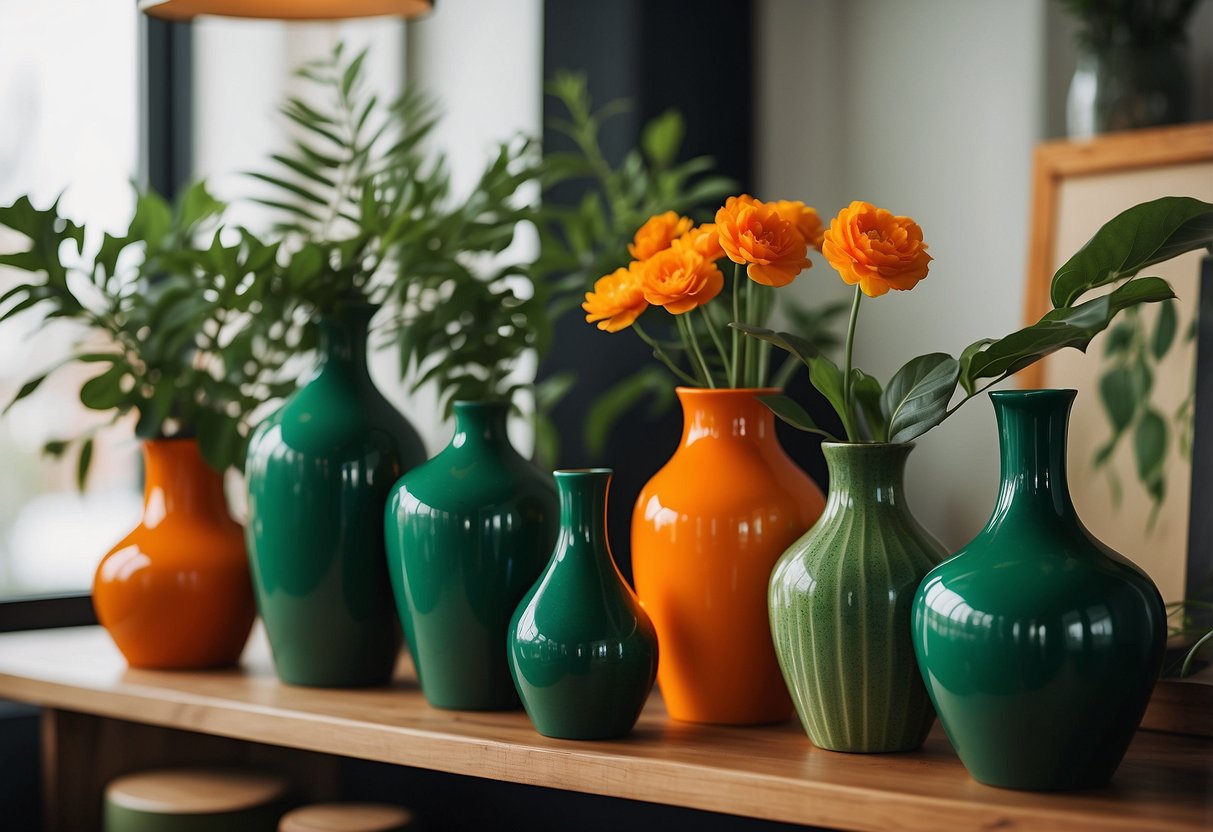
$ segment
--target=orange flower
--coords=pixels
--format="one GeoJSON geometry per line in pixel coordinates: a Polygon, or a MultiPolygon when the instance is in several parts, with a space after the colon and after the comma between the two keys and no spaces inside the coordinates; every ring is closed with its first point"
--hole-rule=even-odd
{"type": "Polygon", "coordinates": [[[817,211],[801,201],[780,200],[771,203],[777,211],[794,225],[808,244],[820,252],[825,229],[824,225],[817,211]]]}
{"type": "Polygon", "coordinates": [[[719,235],[716,225],[711,223],[705,223],[687,232],[673,242],[673,246],[685,245],[692,248],[708,261],[715,261],[725,256],[719,241],[719,235]]]}
{"type": "Polygon", "coordinates": [[[867,202],[854,201],[832,220],[823,241],[823,254],[847,284],[859,284],[861,290],[870,297],[881,296],[891,289],[910,290],[927,275],[931,258],[926,249],[920,226],[909,217],[896,216],[867,202]]]}
{"type": "Polygon", "coordinates": [[[746,195],[739,197],[730,197],[716,215],[716,223],[722,248],[729,259],[738,264],[748,264],[747,273],[750,278],[760,284],[777,287],[787,285],[803,270],[812,267],[807,257],[807,244],[800,231],[771,204],[762,203],[746,195]]]}
{"type": "Polygon", "coordinates": [[[595,283],[593,292],[586,293],[582,308],[587,312],[586,321],[592,323],[597,322],[598,329],[610,332],[617,332],[630,326],[648,307],[641,285],[641,277],[637,268],[640,264],[634,261],[628,268],[620,268],[611,274],[599,278],[595,283]]]}
{"type": "Polygon", "coordinates": [[[669,248],[673,240],[688,232],[693,227],[693,221],[689,218],[680,216],[671,210],[651,217],[635,233],[633,242],[628,245],[628,251],[635,260],[643,261],[663,250],[669,248]]]}
{"type": "Polygon", "coordinates": [[[690,246],[678,245],[661,252],[640,264],[641,283],[645,300],[649,303],[663,306],[671,314],[682,314],[708,302],[719,294],[723,287],[723,275],[713,261],[706,259],[690,246]]]}

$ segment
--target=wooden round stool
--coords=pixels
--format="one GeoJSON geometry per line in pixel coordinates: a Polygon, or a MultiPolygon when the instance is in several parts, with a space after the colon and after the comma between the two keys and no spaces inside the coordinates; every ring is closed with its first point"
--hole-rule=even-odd
{"type": "Polygon", "coordinates": [[[123,775],[110,782],[105,791],[104,832],[273,832],[276,822],[283,812],[288,788],[285,779],[264,773],[213,769],[165,769],[123,775]]]}
{"type": "Polygon", "coordinates": [[[413,813],[401,807],[382,804],[347,804],[331,803],[306,806],[293,810],[282,817],[278,828],[279,832],[404,832],[416,828],[413,813]]]}

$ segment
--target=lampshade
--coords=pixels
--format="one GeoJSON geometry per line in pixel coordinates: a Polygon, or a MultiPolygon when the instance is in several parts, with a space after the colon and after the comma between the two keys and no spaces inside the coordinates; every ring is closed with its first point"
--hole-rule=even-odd
{"type": "Polygon", "coordinates": [[[167,20],[188,20],[200,15],[210,15],[245,18],[289,20],[328,20],[380,16],[416,17],[432,10],[435,0],[139,0],[139,8],[150,16],[167,20]]]}

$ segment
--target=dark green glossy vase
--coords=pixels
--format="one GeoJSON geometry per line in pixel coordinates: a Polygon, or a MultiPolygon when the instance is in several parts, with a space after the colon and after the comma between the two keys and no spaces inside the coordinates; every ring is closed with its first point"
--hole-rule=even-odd
{"type": "Polygon", "coordinates": [[[249,493],[248,546],[259,610],[264,620],[278,674],[285,683],[340,687],[384,684],[390,679],[399,650],[400,633],[389,583],[382,519],[389,490],[403,472],[425,460],[425,450],[416,432],[374,387],[367,368],[366,338],[373,307],[358,304],[320,321],[320,359],[312,377],[257,429],[250,442],[246,468],[249,493]]]}
{"type": "Polygon", "coordinates": [[[507,438],[507,402],[455,402],[455,433],[449,445],[434,458],[404,475],[392,490],[385,518],[389,556],[399,569],[397,603],[424,695],[433,706],[454,709],[485,710],[515,708],[520,704],[506,662],[506,634],[511,614],[543,568],[557,534],[557,499],[552,479],[517,453],[507,438]]]}
{"type": "Polygon", "coordinates": [[[1081,789],[1106,783],[1115,771],[1140,720],[1160,670],[1166,632],[1165,609],[1156,587],[1140,569],[1096,540],[1077,517],[1066,482],[1066,431],[1073,390],[991,392],[998,420],[1001,444],[1002,481],[998,502],[987,525],[971,543],[928,575],[915,597],[914,642],[922,674],[948,736],[970,774],[983,783],[1008,788],[1042,790],[1081,789]]]}
{"type": "Polygon", "coordinates": [[[822,445],[831,480],[824,513],[814,526],[785,552],[772,573],[769,592],[769,611],[777,658],[801,720],[813,744],[829,750],[849,752],[895,752],[919,747],[935,718],[915,663],[910,631],[911,602],[921,579],[945,556],[945,549],[920,526],[905,503],[904,469],[912,444],[826,443],[822,445]]]}
{"type": "Polygon", "coordinates": [[[555,477],[560,500],[560,533],[548,566],[514,613],[509,629],[508,654],[513,679],[526,711],[539,733],[549,737],[590,740],[622,736],[632,730],[656,679],[658,652],[656,630],[613,562],[606,532],[606,505],[611,469],[556,470],[555,477]]]}

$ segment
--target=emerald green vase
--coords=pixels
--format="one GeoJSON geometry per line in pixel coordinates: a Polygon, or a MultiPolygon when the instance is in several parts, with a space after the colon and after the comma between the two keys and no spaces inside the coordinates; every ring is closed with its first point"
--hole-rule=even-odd
{"type": "Polygon", "coordinates": [[[903,481],[906,460],[913,446],[909,444],[861,444],[825,442],[822,446],[829,470],[830,486],[824,512],[816,524],[786,551],[774,568],[769,587],[769,613],[777,658],[801,720],[812,742],[823,749],[850,752],[889,752],[915,749],[922,743],[935,717],[915,663],[910,631],[911,602],[920,581],[946,552],[917,522],[907,506],[903,481]]]}
{"type": "Polygon", "coordinates": [[[1070,389],[991,392],[999,426],[1002,476],[998,502],[987,525],[970,544],[929,574],[916,595],[914,611],[914,642],[922,674],[947,734],[970,774],[981,782],[1000,787],[1037,790],[1081,789],[1107,783],[1119,764],[1138,725],[1160,671],[1166,632],[1165,608],[1155,585],[1141,570],[1094,538],[1077,517],[1066,482],[1066,441],[1068,414],[1076,393],[1070,389]]]}
{"type": "Polygon", "coordinates": [[[509,709],[520,705],[506,661],[506,633],[512,613],[543,568],[556,537],[558,503],[551,476],[540,471],[513,448],[507,436],[507,402],[455,402],[455,433],[449,445],[433,459],[409,472],[393,487],[384,520],[389,554],[399,568],[397,602],[424,696],[435,707],[475,710],[509,709]]]}
{"type": "Polygon", "coordinates": [[[546,569],[518,607],[509,625],[508,656],[514,683],[529,717],[541,735],[565,739],[603,739],[621,736],[632,730],[656,679],[658,651],[655,628],[614,564],[606,533],[607,494],[612,474],[610,469],[556,470],[555,476],[560,502],[560,532],[546,569]]]}
{"type": "Polygon", "coordinates": [[[248,547],[259,610],[264,621],[278,674],[284,682],[308,686],[349,687],[382,684],[390,679],[399,650],[400,634],[391,592],[384,545],[382,517],[389,490],[403,472],[425,460],[425,450],[416,432],[376,389],[367,368],[366,338],[373,307],[358,303],[320,320],[319,362],[313,374],[278,411],[258,426],[250,442],[246,468],[249,498],[248,547]]]}

